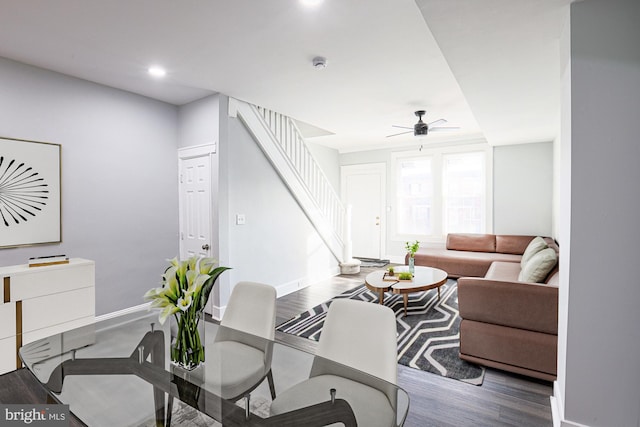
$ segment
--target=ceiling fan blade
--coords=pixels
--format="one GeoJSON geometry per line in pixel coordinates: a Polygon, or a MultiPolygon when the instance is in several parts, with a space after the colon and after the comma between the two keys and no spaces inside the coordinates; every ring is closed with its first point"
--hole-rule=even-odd
{"type": "Polygon", "coordinates": [[[429,133],[433,132],[442,131],[449,131],[458,130],[461,128],[459,127],[436,127],[432,128],[430,127],[428,131],[429,133]]]}
{"type": "Polygon", "coordinates": [[[414,131],[412,129],[411,131],[403,132],[396,134],[388,135],[386,136],[387,138],[401,135],[411,133],[414,131]]]}
{"type": "Polygon", "coordinates": [[[446,119],[439,119],[429,123],[428,124],[429,127],[434,126],[436,126],[440,124],[444,124],[448,122],[447,121],[446,119]]]}
{"type": "Polygon", "coordinates": [[[396,125],[392,125],[392,127],[400,128],[405,129],[413,129],[413,127],[400,126],[396,125]]]}

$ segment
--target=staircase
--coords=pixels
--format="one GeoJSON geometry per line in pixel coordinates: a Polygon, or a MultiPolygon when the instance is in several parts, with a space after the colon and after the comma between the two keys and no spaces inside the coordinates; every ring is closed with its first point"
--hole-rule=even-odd
{"type": "Polygon", "coordinates": [[[276,112],[235,99],[235,106],[238,118],[243,122],[283,180],[328,247],[339,262],[344,262],[344,243],[345,209],[328,179],[309,151],[303,137],[292,119],[276,112]]]}

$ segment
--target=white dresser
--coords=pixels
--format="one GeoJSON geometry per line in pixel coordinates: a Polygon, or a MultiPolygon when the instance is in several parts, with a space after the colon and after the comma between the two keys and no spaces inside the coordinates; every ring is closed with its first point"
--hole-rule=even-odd
{"type": "Polygon", "coordinates": [[[0,281],[3,285],[0,309],[0,374],[22,367],[17,351],[24,344],[67,330],[93,323],[95,319],[95,262],[78,258],[71,258],[68,264],[34,267],[23,265],[0,267],[0,281]]]}

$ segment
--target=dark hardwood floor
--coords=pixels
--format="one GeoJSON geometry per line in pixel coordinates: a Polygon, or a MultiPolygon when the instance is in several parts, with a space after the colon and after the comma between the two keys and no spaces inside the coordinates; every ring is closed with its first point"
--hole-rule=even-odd
{"type": "MultiPolygon", "coordinates": [[[[549,397],[552,393],[552,384],[492,369],[487,369],[483,385],[476,386],[398,365],[398,384],[409,393],[411,401],[405,427],[430,427],[500,426],[537,427],[552,426],[550,403],[549,397]]],[[[362,283],[366,274],[373,269],[363,267],[359,275],[338,276],[280,298],[277,302],[277,324],[282,322],[312,307],[362,283]]],[[[46,391],[25,369],[0,376],[0,403],[46,403],[46,391]]],[[[276,331],[276,339],[303,350],[314,351],[316,346],[315,342],[276,331]]],[[[79,422],[72,420],[71,426],[81,426],[79,422]]]]}
{"type": "MultiPolygon", "coordinates": [[[[552,383],[528,378],[493,369],[487,368],[484,381],[482,386],[476,386],[413,369],[398,364],[398,384],[408,392],[410,397],[410,407],[405,427],[447,427],[486,426],[549,427],[553,425],[551,416],[550,397],[552,393],[552,383]]],[[[364,282],[365,275],[375,269],[362,267],[359,275],[338,276],[324,282],[306,288],[278,299],[277,304],[278,324],[312,307],[364,282]]],[[[276,332],[276,340],[312,352],[316,346],[315,342],[282,333],[276,332]]]]}

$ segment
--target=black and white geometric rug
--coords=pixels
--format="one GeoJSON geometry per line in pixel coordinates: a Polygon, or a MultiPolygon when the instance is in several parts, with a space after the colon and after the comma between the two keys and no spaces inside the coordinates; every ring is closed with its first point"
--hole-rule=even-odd
{"type": "MultiPolygon", "coordinates": [[[[409,294],[408,316],[404,316],[402,295],[385,293],[384,304],[396,312],[398,339],[398,363],[406,366],[481,386],[484,376],[484,368],[459,359],[459,329],[460,319],[458,311],[457,282],[450,279],[441,288],[441,300],[437,299],[437,289],[409,294]]],[[[320,336],[324,320],[331,300],[315,307],[279,325],[276,330],[317,341],[320,336]]],[[[363,284],[334,298],[348,298],[377,303],[378,299],[377,295],[367,289],[363,284]]]]}

